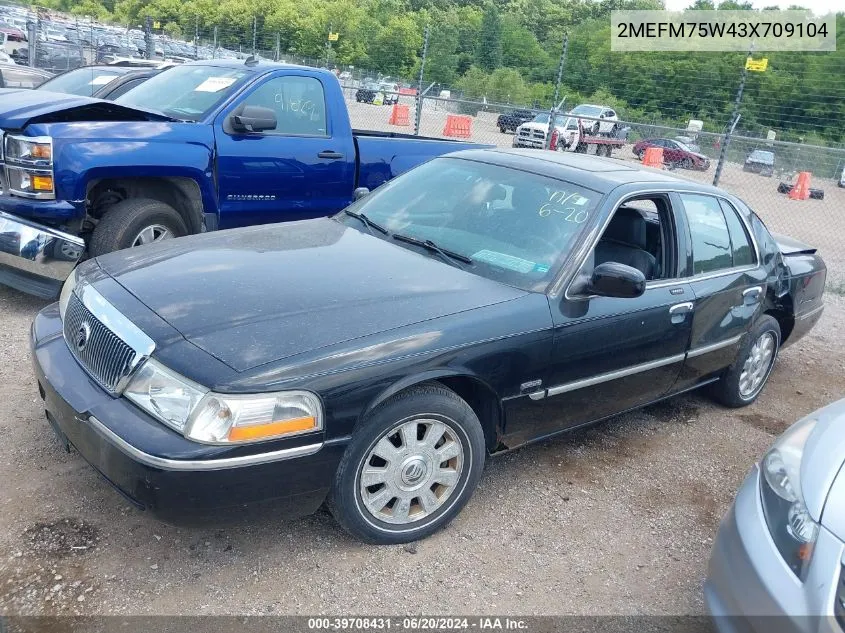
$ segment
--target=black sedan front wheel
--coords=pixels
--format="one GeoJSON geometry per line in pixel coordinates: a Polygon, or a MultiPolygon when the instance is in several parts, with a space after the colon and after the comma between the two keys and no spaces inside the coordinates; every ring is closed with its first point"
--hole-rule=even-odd
{"type": "Polygon", "coordinates": [[[387,544],[405,543],[427,537],[451,521],[471,497],[481,476],[485,454],[484,434],[477,416],[469,405],[455,393],[439,385],[422,385],[398,394],[375,409],[354,434],[338,469],[329,499],[329,507],[338,522],[354,536],[370,543],[387,544]]]}
{"type": "Polygon", "coordinates": [[[734,408],[746,406],[754,402],[766,384],[776,360],[781,339],[781,331],[777,320],[768,315],[763,315],[748,334],[738,354],[736,362],[728,369],[720,380],[712,385],[711,392],[715,399],[723,405],[734,408]]]}

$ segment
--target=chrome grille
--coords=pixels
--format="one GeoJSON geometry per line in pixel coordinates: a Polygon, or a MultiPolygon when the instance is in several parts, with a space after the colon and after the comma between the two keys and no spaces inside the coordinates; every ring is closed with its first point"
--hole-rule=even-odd
{"type": "Polygon", "coordinates": [[[116,393],[122,380],[128,376],[135,366],[136,351],[113,332],[89,311],[75,294],[70,297],[64,321],[64,338],[71,352],[92,377],[103,387],[112,393],[116,393]]]}

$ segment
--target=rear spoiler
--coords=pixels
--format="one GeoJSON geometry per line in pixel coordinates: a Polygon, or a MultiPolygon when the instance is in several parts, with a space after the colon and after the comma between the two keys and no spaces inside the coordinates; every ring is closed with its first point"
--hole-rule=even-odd
{"type": "Polygon", "coordinates": [[[818,248],[812,247],[790,237],[777,234],[772,234],[772,235],[779,247],[781,253],[785,256],[808,254],[815,254],[818,248]]]}

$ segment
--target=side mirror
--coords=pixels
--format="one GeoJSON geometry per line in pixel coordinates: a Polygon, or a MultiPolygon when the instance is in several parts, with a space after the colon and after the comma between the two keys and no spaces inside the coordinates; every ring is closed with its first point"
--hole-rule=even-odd
{"type": "Polygon", "coordinates": [[[605,262],[595,267],[591,277],[585,288],[586,293],[602,296],[624,298],[633,298],[641,296],[645,290],[646,280],[644,274],[638,269],[616,262],[605,262]]]}
{"type": "Polygon", "coordinates": [[[370,193],[370,190],[366,187],[357,187],[353,192],[353,200],[357,201],[358,200],[364,197],[370,193]]]}
{"type": "Polygon", "coordinates": [[[277,129],[277,121],[275,113],[272,109],[259,106],[254,106],[244,105],[233,113],[229,118],[229,122],[232,129],[236,132],[260,132],[277,129]]]}

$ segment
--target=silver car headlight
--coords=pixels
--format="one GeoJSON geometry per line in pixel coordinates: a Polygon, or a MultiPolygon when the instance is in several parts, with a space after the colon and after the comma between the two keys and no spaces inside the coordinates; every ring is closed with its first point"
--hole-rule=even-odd
{"type": "Polygon", "coordinates": [[[304,391],[289,391],[268,393],[231,395],[215,393],[167,368],[156,361],[149,358],[139,370],[122,394],[154,417],[183,434],[186,438],[200,443],[221,445],[259,442],[321,430],[323,426],[323,411],[321,402],[315,394],[304,391]]]}
{"type": "Polygon", "coordinates": [[[799,579],[805,579],[818,533],[819,527],[808,511],[801,492],[800,469],[805,444],[816,424],[816,419],[809,418],[795,423],[775,442],[762,460],[761,495],[765,519],[772,538],[783,559],[799,579]]]}
{"type": "Polygon", "coordinates": [[[64,322],[66,310],[70,299],[77,285],[78,280],[77,269],[74,269],[63,285],[60,293],[59,304],[60,315],[62,322],[64,322]]]}

